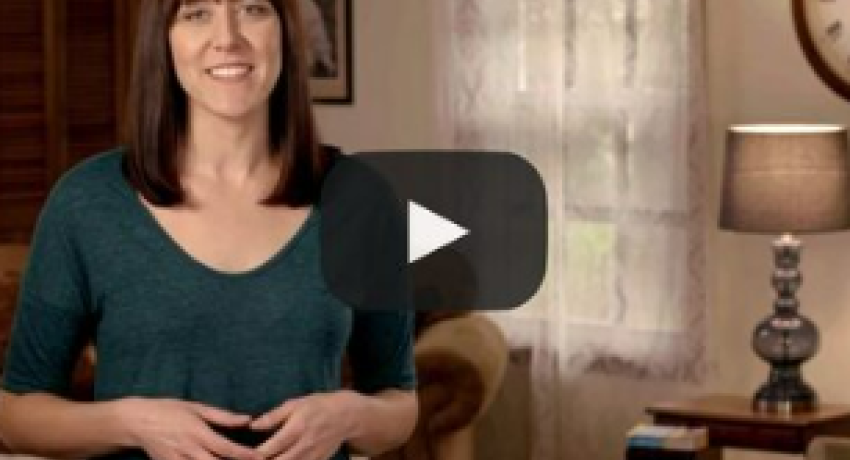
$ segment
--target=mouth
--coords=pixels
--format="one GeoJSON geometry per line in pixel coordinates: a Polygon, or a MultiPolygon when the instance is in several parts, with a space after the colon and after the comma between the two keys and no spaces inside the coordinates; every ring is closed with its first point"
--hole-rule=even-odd
{"type": "Polygon", "coordinates": [[[237,81],[245,78],[254,70],[254,66],[247,64],[229,64],[212,67],[206,70],[207,74],[216,79],[226,81],[237,81]]]}

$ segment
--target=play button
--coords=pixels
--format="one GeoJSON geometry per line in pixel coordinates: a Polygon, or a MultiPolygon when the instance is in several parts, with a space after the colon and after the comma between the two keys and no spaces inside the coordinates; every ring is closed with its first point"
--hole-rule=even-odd
{"type": "Polygon", "coordinates": [[[443,247],[448,245],[468,234],[468,230],[414,202],[408,201],[408,262],[412,263],[443,247]]]}
{"type": "Polygon", "coordinates": [[[547,206],[544,186],[537,171],[518,155],[502,152],[410,151],[362,153],[343,157],[336,162],[324,182],[320,203],[321,269],[328,291],[355,309],[419,309],[505,310],[519,306],[536,293],[545,274],[547,238],[547,206]]]}

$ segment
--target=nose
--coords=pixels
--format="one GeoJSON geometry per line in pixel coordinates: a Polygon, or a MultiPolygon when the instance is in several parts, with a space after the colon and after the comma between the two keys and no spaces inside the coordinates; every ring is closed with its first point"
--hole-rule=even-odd
{"type": "Polygon", "coordinates": [[[229,51],[239,47],[243,38],[241,34],[240,26],[236,12],[230,7],[229,2],[225,2],[223,14],[217,15],[218,19],[215,24],[213,36],[213,46],[218,51],[229,51]]]}

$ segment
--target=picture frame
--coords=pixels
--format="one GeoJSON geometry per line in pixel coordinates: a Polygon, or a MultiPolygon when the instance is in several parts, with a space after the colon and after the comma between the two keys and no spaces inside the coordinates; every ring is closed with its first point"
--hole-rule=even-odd
{"type": "Polygon", "coordinates": [[[308,69],[310,73],[310,89],[314,103],[344,105],[353,103],[352,26],[352,0],[299,0],[308,48],[308,69]]]}

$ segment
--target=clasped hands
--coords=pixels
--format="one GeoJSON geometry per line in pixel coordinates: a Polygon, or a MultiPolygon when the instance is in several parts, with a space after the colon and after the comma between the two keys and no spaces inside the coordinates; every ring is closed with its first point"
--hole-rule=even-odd
{"type": "Polygon", "coordinates": [[[353,435],[356,425],[353,419],[360,394],[344,390],[330,393],[318,393],[291,400],[256,418],[197,403],[171,399],[130,398],[124,401],[121,419],[131,437],[133,445],[142,449],[154,460],[215,460],[224,458],[238,460],[327,460],[334,455],[342,444],[353,435]],[[229,428],[247,428],[258,431],[275,431],[262,445],[252,448],[235,443],[214,431],[213,426],[229,428]]]}

